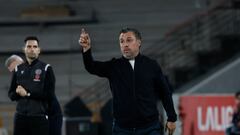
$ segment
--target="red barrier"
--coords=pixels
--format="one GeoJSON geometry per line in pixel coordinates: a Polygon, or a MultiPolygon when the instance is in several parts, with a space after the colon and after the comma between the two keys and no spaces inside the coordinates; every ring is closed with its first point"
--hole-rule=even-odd
{"type": "Polygon", "coordinates": [[[218,95],[210,96],[200,95],[198,96],[184,96],[180,97],[180,105],[179,107],[180,111],[180,115],[182,122],[182,135],[224,135],[225,130],[229,125],[231,121],[233,112],[234,112],[234,104],[235,106],[234,96],[226,96],[218,95]]]}

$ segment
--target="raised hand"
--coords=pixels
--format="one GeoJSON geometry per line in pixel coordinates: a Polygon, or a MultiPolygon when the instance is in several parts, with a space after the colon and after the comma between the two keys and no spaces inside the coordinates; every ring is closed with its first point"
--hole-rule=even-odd
{"type": "Polygon", "coordinates": [[[89,49],[91,48],[91,42],[89,34],[86,32],[84,28],[81,30],[80,38],[79,39],[79,43],[82,47],[83,48],[83,52],[85,52],[89,49]]]}

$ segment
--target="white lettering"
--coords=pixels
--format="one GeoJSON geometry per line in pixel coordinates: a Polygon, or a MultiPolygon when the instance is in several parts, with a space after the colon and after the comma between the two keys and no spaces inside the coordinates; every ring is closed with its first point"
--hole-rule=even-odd
{"type": "Polygon", "coordinates": [[[204,111],[202,107],[197,107],[197,126],[200,132],[201,131],[205,132],[208,131],[224,131],[229,125],[231,121],[233,112],[233,108],[232,106],[228,106],[224,107],[225,106],[220,107],[216,106],[208,106],[204,113],[204,111]],[[204,115],[205,114],[207,115],[204,115]]]}
{"type": "Polygon", "coordinates": [[[233,117],[234,110],[232,106],[227,106],[225,112],[225,119],[224,128],[226,128],[230,126],[232,119],[232,115],[233,117]]]}
{"type": "Polygon", "coordinates": [[[198,122],[197,126],[198,124],[198,129],[201,131],[206,131],[206,126],[201,123],[203,123],[202,120],[203,119],[202,116],[202,107],[197,107],[197,124],[198,122]]]}

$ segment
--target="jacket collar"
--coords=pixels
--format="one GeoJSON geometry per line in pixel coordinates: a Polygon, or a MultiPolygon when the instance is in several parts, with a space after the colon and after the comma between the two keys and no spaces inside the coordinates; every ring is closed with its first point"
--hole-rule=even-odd
{"type": "MultiPolygon", "coordinates": [[[[138,54],[134,59],[135,61],[141,58],[142,55],[139,53],[138,54]]],[[[123,59],[129,61],[131,59],[128,59],[123,56],[122,57],[123,59]]]]}
{"type": "Polygon", "coordinates": [[[33,66],[40,60],[36,59],[35,60],[34,59],[30,65],[27,61],[26,59],[25,65],[29,66],[33,66]]]}

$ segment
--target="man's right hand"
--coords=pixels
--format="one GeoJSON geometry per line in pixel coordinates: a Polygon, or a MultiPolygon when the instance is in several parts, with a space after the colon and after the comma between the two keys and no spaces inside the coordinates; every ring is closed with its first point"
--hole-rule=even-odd
{"type": "Polygon", "coordinates": [[[91,48],[91,42],[89,34],[86,32],[84,28],[81,30],[80,38],[79,39],[79,43],[82,47],[83,48],[83,52],[85,52],[91,48]]]}
{"type": "Polygon", "coordinates": [[[168,121],[166,124],[165,129],[165,131],[168,131],[168,135],[173,135],[174,132],[176,128],[176,124],[177,123],[168,121]]]}

